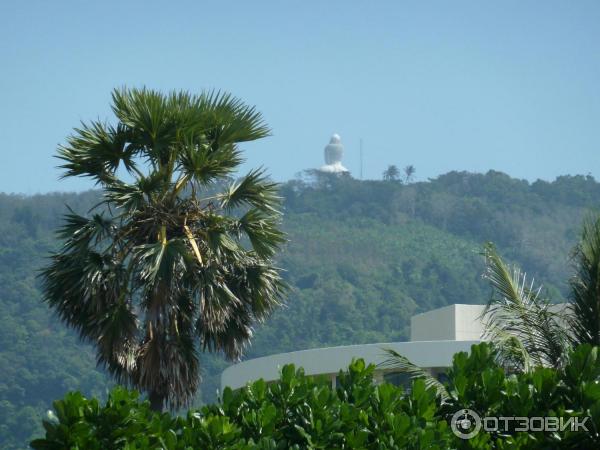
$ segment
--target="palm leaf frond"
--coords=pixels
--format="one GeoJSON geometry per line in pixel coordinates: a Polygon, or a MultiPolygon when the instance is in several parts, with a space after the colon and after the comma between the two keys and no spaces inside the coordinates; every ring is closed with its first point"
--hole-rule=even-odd
{"type": "Polygon", "coordinates": [[[181,149],[179,158],[181,170],[188,181],[191,180],[198,182],[201,186],[206,185],[216,180],[227,177],[232,174],[243,160],[240,151],[235,145],[229,144],[220,146],[216,149],[211,148],[207,143],[202,143],[198,144],[191,138],[185,140],[185,142],[181,149]]]}
{"type": "Polygon", "coordinates": [[[246,205],[265,211],[276,212],[281,200],[278,195],[277,184],[269,180],[262,169],[257,169],[252,171],[240,181],[231,185],[228,190],[220,197],[222,209],[230,209],[246,205]]]}
{"type": "Polygon", "coordinates": [[[254,107],[246,105],[241,99],[235,97],[228,93],[224,93],[219,91],[211,91],[203,95],[201,99],[202,109],[207,111],[207,134],[216,145],[221,145],[229,143],[237,143],[251,141],[263,138],[270,134],[270,129],[265,123],[261,115],[254,107]],[[219,126],[210,126],[214,124],[219,126]]]}
{"type": "Polygon", "coordinates": [[[450,396],[444,384],[431,375],[428,371],[412,363],[409,359],[392,349],[388,348],[384,348],[383,351],[387,354],[387,358],[383,363],[379,364],[379,367],[393,370],[407,375],[412,379],[423,379],[427,388],[435,389],[436,394],[441,401],[445,402],[449,400],[450,396]]]}
{"type": "Polygon", "coordinates": [[[493,292],[482,315],[486,331],[486,338],[499,344],[499,354],[501,359],[514,362],[515,351],[521,353],[520,360],[529,367],[533,365],[551,365],[557,367],[563,363],[567,345],[566,332],[561,324],[562,317],[559,312],[552,311],[550,302],[541,296],[542,288],[536,286],[534,280],[528,281],[525,273],[515,266],[511,267],[505,264],[492,244],[486,244],[484,251],[486,262],[486,270],[484,276],[492,286],[493,292]],[[517,346],[512,338],[516,339],[521,343],[517,346]]]}
{"type": "Polygon", "coordinates": [[[285,241],[285,235],[279,228],[280,222],[278,218],[267,214],[260,210],[255,208],[251,208],[239,219],[240,228],[246,235],[249,239],[253,249],[260,257],[267,258],[273,256],[274,254],[285,241]]]}
{"type": "Polygon", "coordinates": [[[574,249],[572,256],[576,269],[576,273],[570,280],[570,305],[572,314],[569,323],[572,330],[572,339],[574,345],[588,343],[594,345],[600,345],[600,216],[594,219],[588,218],[584,223],[580,242],[574,249]]]}
{"type": "Polygon", "coordinates": [[[128,145],[131,138],[131,131],[126,127],[120,124],[115,127],[101,122],[95,121],[75,129],[75,134],[69,137],[66,145],[59,147],[57,158],[66,162],[59,167],[66,170],[62,177],[75,176],[86,176],[103,183],[110,181],[121,164],[129,171],[134,170],[135,166],[134,157],[137,151],[134,146],[128,145]]]}

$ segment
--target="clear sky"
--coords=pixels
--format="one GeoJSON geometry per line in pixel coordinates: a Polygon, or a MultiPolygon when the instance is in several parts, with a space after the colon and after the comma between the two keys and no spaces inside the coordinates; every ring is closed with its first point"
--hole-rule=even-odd
{"type": "Polygon", "coordinates": [[[246,169],[263,164],[277,180],[287,180],[299,171],[323,164],[323,149],[333,132],[339,133],[345,146],[344,164],[357,176],[359,171],[359,138],[364,140],[364,178],[379,178],[387,165],[415,165],[419,181],[453,170],[484,171],[495,168],[518,178],[550,180],[561,174],[589,174],[600,177],[600,1],[370,1],[144,1],[0,1],[0,191],[28,193],[92,188],[87,180],[59,181],[55,149],[81,120],[112,119],[109,108],[110,90],[120,86],[145,86],[164,90],[185,89],[195,92],[213,88],[227,90],[258,107],[273,130],[273,137],[247,145],[246,169]]]}

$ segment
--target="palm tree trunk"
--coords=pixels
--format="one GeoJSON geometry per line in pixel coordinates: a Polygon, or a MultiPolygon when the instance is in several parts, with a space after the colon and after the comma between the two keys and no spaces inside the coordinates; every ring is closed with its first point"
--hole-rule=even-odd
{"type": "Polygon", "coordinates": [[[165,401],[165,396],[154,390],[150,391],[148,397],[150,402],[151,410],[158,412],[162,412],[165,401]]]}

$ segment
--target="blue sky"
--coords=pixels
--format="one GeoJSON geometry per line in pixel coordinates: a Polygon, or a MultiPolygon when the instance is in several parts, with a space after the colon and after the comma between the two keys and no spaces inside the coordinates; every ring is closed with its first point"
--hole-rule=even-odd
{"type": "Polygon", "coordinates": [[[600,1],[379,1],[200,1],[180,2],[104,1],[100,2],[3,0],[0,4],[0,191],[28,193],[92,188],[88,180],[59,180],[55,149],[81,120],[110,119],[110,90],[123,85],[196,91],[214,88],[226,90],[257,106],[273,130],[273,137],[244,146],[248,153],[244,170],[264,164],[276,180],[287,180],[303,169],[321,166],[323,148],[332,133],[339,132],[345,145],[345,165],[358,176],[360,137],[364,142],[364,177],[377,179],[388,164],[415,165],[419,181],[453,170],[484,171],[495,168],[518,178],[550,180],[561,174],[600,174],[600,1]]]}

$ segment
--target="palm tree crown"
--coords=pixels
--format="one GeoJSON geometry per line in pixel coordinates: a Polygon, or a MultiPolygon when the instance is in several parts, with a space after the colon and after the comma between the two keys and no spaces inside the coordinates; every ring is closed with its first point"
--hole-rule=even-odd
{"type": "Polygon", "coordinates": [[[99,122],[81,125],[59,150],[59,158],[64,161],[65,177],[78,176],[91,177],[103,190],[103,200],[86,217],[71,211],[59,233],[65,244],[41,273],[44,297],[60,318],[96,347],[98,363],[106,368],[117,380],[148,392],[154,409],[161,409],[166,402],[173,409],[189,404],[198,389],[200,350],[223,352],[229,359],[238,359],[252,335],[252,324],[263,319],[281,302],[285,286],[271,259],[285,239],[279,227],[277,187],[258,169],[236,182],[230,180],[242,161],[238,143],[263,138],[270,133],[259,112],[228,94],[206,93],[198,96],[175,92],[168,95],[145,89],[120,89],[112,93],[112,109],[118,121],[115,125],[99,122]]]}

